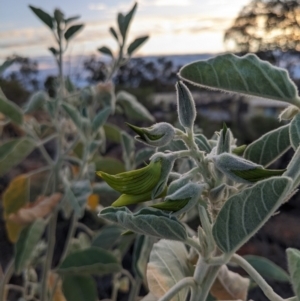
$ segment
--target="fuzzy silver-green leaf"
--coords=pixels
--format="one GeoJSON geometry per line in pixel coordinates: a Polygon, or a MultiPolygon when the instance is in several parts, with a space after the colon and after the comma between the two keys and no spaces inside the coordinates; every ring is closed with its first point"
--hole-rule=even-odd
{"type": "Polygon", "coordinates": [[[90,248],[82,250],[69,254],[64,260],[58,268],[57,272],[62,275],[103,275],[118,272],[123,268],[115,256],[113,256],[111,252],[103,249],[94,247],[90,247],[90,248]]]}
{"type": "Polygon", "coordinates": [[[21,125],[23,122],[23,117],[22,110],[13,102],[7,99],[0,87],[0,112],[10,119],[13,122],[19,125],[21,125]]]}
{"type": "Polygon", "coordinates": [[[181,78],[194,84],[213,89],[235,93],[282,101],[290,103],[300,107],[300,101],[295,84],[291,80],[286,70],[272,66],[270,63],[260,60],[255,54],[248,54],[241,57],[231,54],[224,54],[205,61],[199,61],[186,65],[180,70],[179,74],[181,78]]]}
{"type": "Polygon", "coordinates": [[[249,238],[255,234],[274,213],[282,203],[284,201],[288,198],[292,183],[291,179],[284,177],[274,177],[260,182],[250,188],[248,188],[229,198],[224,205],[218,215],[215,223],[213,227],[213,236],[219,248],[226,253],[232,253],[239,249],[249,238]]]}
{"type": "Polygon", "coordinates": [[[291,280],[294,292],[299,300],[300,300],[300,251],[296,249],[290,248],[288,248],[286,252],[287,252],[288,263],[289,273],[290,271],[291,280]]]}
{"type": "Polygon", "coordinates": [[[244,257],[261,276],[270,280],[273,280],[281,282],[288,282],[290,281],[289,276],[286,271],[285,271],[274,263],[268,259],[263,257],[252,255],[246,255],[244,257]]]}
{"type": "Polygon", "coordinates": [[[265,134],[255,141],[248,145],[244,153],[244,158],[256,163],[262,165],[266,167],[273,163],[275,161],[281,156],[291,147],[289,135],[289,125],[285,125],[265,134]]]}
{"type": "Polygon", "coordinates": [[[295,151],[300,145],[300,113],[298,113],[293,119],[290,124],[289,137],[290,135],[290,141],[293,148],[295,151]]]}
{"type": "Polygon", "coordinates": [[[293,188],[295,188],[296,189],[300,183],[300,167],[299,169],[300,163],[300,145],[297,149],[288,165],[286,170],[283,175],[289,177],[293,180],[293,188]]]}
{"type": "Polygon", "coordinates": [[[15,271],[18,275],[25,269],[30,262],[30,259],[35,247],[41,238],[45,229],[46,225],[47,225],[45,221],[41,219],[37,219],[35,222],[23,229],[15,246],[15,271]]]}
{"type": "Polygon", "coordinates": [[[117,208],[113,207],[109,207],[104,209],[100,212],[99,216],[112,222],[117,223],[127,229],[140,234],[148,235],[160,238],[183,241],[187,238],[187,234],[184,226],[174,217],[164,213],[160,210],[155,209],[151,208],[144,208],[137,212],[133,213],[126,207],[117,208]]]}
{"type": "Polygon", "coordinates": [[[36,146],[34,141],[30,139],[25,137],[26,138],[16,139],[12,139],[0,145],[0,176],[4,175],[6,173],[14,166],[18,164],[32,152],[35,147],[36,146]]]}

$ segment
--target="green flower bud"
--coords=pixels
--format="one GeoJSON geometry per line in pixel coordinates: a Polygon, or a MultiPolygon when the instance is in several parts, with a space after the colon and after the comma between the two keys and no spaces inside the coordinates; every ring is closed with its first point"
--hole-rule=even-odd
{"type": "Polygon", "coordinates": [[[178,117],[182,126],[191,130],[193,128],[194,122],[196,118],[196,114],[195,103],[191,93],[187,87],[184,83],[180,81],[176,83],[177,97],[178,117]]]}
{"type": "Polygon", "coordinates": [[[110,186],[117,191],[123,194],[134,195],[140,195],[146,192],[151,192],[153,188],[157,185],[161,175],[161,166],[162,166],[160,161],[154,161],[149,163],[150,164],[143,168],[131,171],[120,173],[115,175],[111,175],[101,171],[97,172],[97,175],[103,178],[104,181],[110,186]]]}
{"type": "Polygon", "coordinates": [[[182,176],[178,179],[177,179],[170,184],[168,190],[168,195],[170,195],[177,191],[179,189],[186,185],[189,181],[190,183],[190,176],[182,176]]]}
{"type": "Polygon", "coordinates": [[[244,152],[247,147],[247,145],[242,145],[237,147],[236,147],[232,149],[232,153],[239,156],[243,156],[244,152]]]}
{"type": "Polygon", "coordinates": [[[175,135],[175,131],[172,125],[169,124],[164,122],[162,122],[154,125],[148,128],[141,128],[127,123],[130,128],[139,135],[134,137],[136,138],[135,139],[141,142],[154,147],[161,147],[166,145],[170,143],[173,139],[175,135]]]}
{"type": "Polygon", "coordinates": [[[277,176],[282,175],[285,170],[274,170],[264,169],[262,166],[242,158],[237,156],[226,153],[222,153],[224,154],[218,155],[213,157],[212,160],[215,164],[215,167],[223,173],[230,179],[237,182],[244,183],[253,183],[273,176],[277,176]]]}
{"type": "Polygon", "coordinates": [[[289,120],[294,119],[292,118],[300,112],[299,108],[293,105],[291,105],[289,106],[282,111],[279,116],[279,121],[285,120],[289,120]]]}
{"type": "MultiPolygon", "coordinates": [[[[133,195],[123,194],[114,202],[113,202],[111,206],[116,207],[129,206],[127,205],[137,204],[143,202],[150,201],[152,198],[151,193],[152,195],[151,191],[150,191],[137,195],[133,195]]],[[[165,187],[165,190],[157,197],[160,198],[165,196],[167,191],[167,187],[165,187]]]]}
{"type": "Polygon", "coordinates": [[[227,192],[228,188],[227,184],[224,183],[210,190],[209,194],[209,198],[213,203],[217,203],[221,201],[226,199],[227,197],[227,192]]]}
{"type": "Polygon", "coordinates": [[[227,127],[225,123],[224,122],[223,128],[220,133],[220,134],[217,145],[217,154],[220,154],[225,152],[230,153],[232,136],[231,132],[227,127]]]}
{"type": "Polygon", "coordinates": [[[152,205],[153,208],[174,212],[176,212],[176,215],[178,215],[188,211],[196,205],[204,189],[205,189],[206,185],[202,184],[202,185],[194,183],[188,183],[182,187],[172,194],[167,196],[164,202],[152,205]]]}
{"type": "Polygon", "coordinates": [[[150,158],[151,162],[160,162],[161,164],[161,173],[158,181],[152,191],[152,199],[154,199],[160,195],[167,185],[167,180],[168,182],[169,175],[173,168],[176,157],[171,153],[169,154],[160,153],[156,153],[150,158]]]}

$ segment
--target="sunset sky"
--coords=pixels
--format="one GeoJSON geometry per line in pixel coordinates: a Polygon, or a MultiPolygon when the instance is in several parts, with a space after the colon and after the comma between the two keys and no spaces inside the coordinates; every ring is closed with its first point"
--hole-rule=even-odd
{"type": "MultiPolygon", "coordinates": [[[[204,53],[215,53],[225,51],[223,43],[223,32],[230,26],[240,10],[250,0],[138,0],[138,9],[131,27],[129,41],[141,35],[149,34],[151,39],[138,51],[137,55],[191,54],[204,53]]],[[[108,32],[109,25],[116,27],[116,12],[127,12],[132,6],[134,2],[130,0],[106,0],[102,1],[92,0],[85,1],[79,0],[33,0],[29,2],[22,0],[2,0],[0,4],[0,60],[14,53],[19,55],[32,57],[49,55],[47,48],[55,45],[50,31],[34,15],[28,8],[28,4],[41,8],[50,13],[56,8],[60,8],[66,16],[81,15],[80,21],[85,23],[85,28],[72,42],[68,51],[68,55],[86,55],[97,53],[96,49],[104,45],[116,50],[116,43],[108,32]]]]}

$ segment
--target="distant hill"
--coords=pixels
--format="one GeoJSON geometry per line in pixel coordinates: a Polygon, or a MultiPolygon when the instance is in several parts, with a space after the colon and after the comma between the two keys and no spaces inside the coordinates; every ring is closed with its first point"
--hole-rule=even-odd
{"type": "MultiPolygon", "coordinates": [[[[71,79],[77,86],[82,87],[88,85],[88,83],[86,79],[88,75],[83,66],[83,62],[91,56],[66,56],[64,64],[64,73],[66,76],[70,76],[71,79]]],[[[176,55],[156,56],[150,56],[136,57],[142,59],[147,62],[151,62],[156,63],[158,59],[163,58],[172,62],[175,70],[181,66],[188,63],[198,60],[205,60],[215,55],[216,54],[212,54],[207,53],[203,54],[176,55]]],[[[57,73],[57,68],[55,60],[50,56],[45,57],[36,57],[32,59],[38,62],[38,81],[42,84],[49,75],[55,76],[57,73]]],[[[13,66],[5,71],[4,77],[12,71],[18,70],[17,66],[13,66]]],[[[107,58],[99,56],[99,59],[107,60],[107,58]]]]}
{"type": "MultiPolygon", "coordinates": [[[[84,69],[83,65],[84,61],[85,61],[92,57],[91,56],[66,56],[64,60],[64,74],[70,77],[72,81],[79,87],[83,87],[89,84],[87,80],[89,73],[84,69]]],[[[217,55],[217,54],[204,53],[200,54],[175,55],[147,56],[139,57],[135,57],[131,60],[142,59],[146,62],[152,62],[158,66],[159,66],[159,59],[163,59],[172,62],[173,67],[173,71],[177,72],[180,66],[199,60],[205,60],[217,55]]],[[[43,89],[42,84],[49,75],[55,76],[57,73],[57,67],[54,58],[50,56],[38,57],[31,58],[38,62],[38,70],[39,70],[37,78],[41,85],[43,89]]],[[[289,54],[285,54],[281,62],[280,66],[284,68],[288,67],[290,62],[292,62],[294,67],[290,70],[294,79],[300,79],[300,62],[297,57],[293,57],[293,56],[289,54]]],[[[18,66],[13,65],[5,72],[4,77],[10,73],[10,72],[18,70],[18,66]]],[[[109,60],[106,56],[99,56],[97,59],[105,61],[109,60]]]]}

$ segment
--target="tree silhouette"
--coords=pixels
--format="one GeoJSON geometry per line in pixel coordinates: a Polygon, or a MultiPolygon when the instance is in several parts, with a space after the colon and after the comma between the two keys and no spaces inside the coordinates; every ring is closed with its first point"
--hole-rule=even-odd
{"type": "Polygon", "coordinates": [[[244,53],[249,52],[266,52],[266,51],[278,49],[282,51],[289,51],[296,52],[300,51],[300,0],[253,0],[243,8],[234,22],[233,26],[228,29],[225,33],[224,40],[228,46],[233,43],[233,48],[238,52],[244,53]]]}
{"type": "Polygon", "coordinates": [[[14,61],[14,65],[19,67],[17,71],[13,71],[8,74],[7,79],[20,82],[24,87],[25,88],[30,91],[34,91],[38,89],[39,88],[38,73],[38,62],[27,57],[17,56],[19,55],[14,55],[12,56],[7,58],[8,60],[13,59],[14,61]]]}
{"type": "MultiPolygon", "coordinates": [[[[172,61],[169,58],[161,57],[153,60],[149,60],[142,58],[133,58],[125,65],[121,66],[114,76],[114,82],[118,87],[151,88],[156,92],[169,91],[173,91],[177,78],[176,73],[180,66],[174,66],[172,61]]],[[[105,62],[96,59],[96,57],[91,57],[84,61],[84,69],[88,74],[87,81],[92,82],[104,81],[106,74],[106,66],[105,62]]]]}

